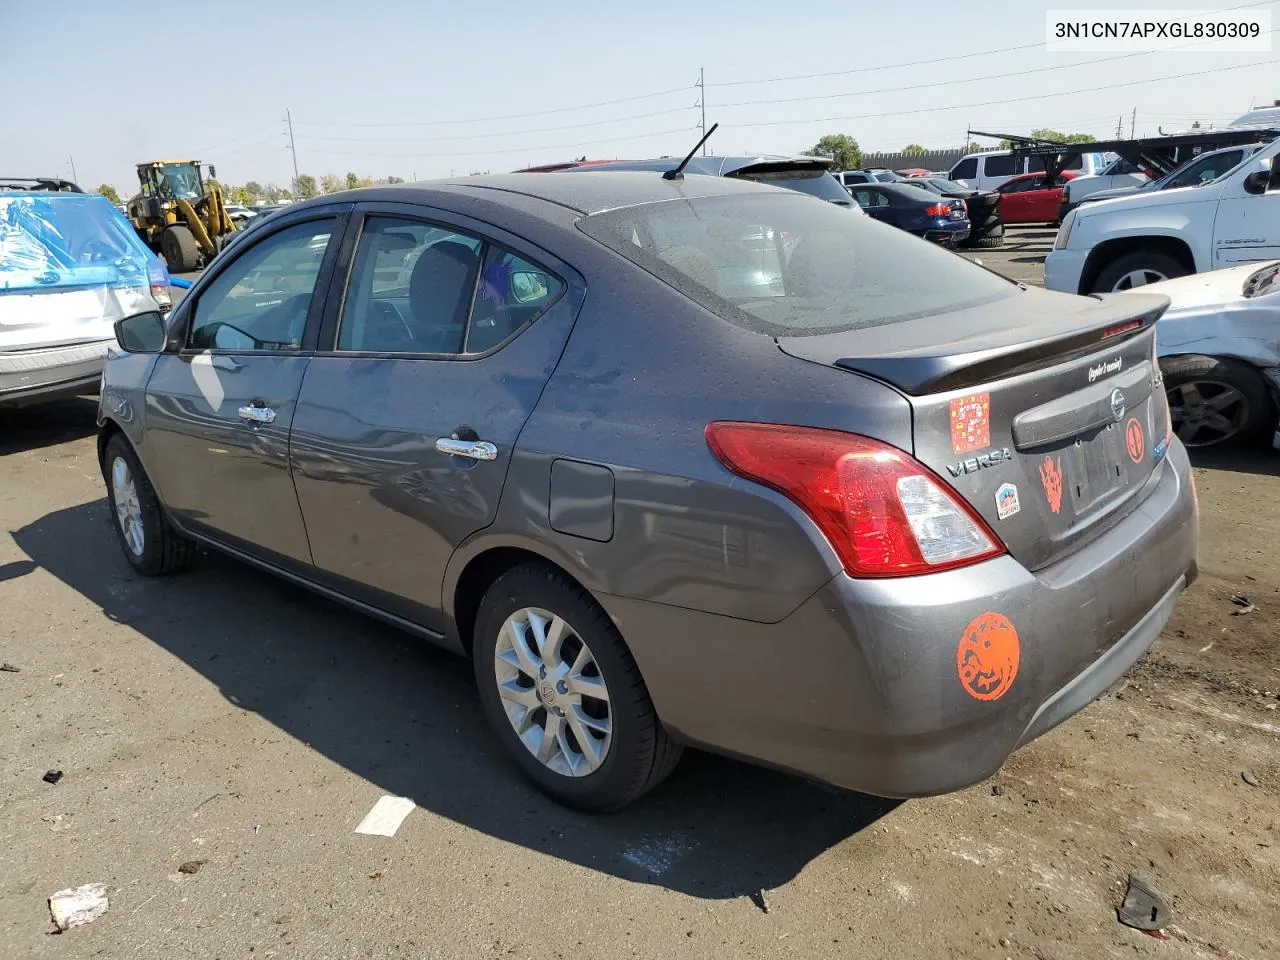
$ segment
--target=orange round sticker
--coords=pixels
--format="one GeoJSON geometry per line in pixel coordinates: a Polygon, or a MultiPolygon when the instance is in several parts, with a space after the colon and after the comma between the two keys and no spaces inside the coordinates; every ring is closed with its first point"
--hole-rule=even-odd
{"type": "Polygon", "coordinates": [[[957,669],[962,684],[969,695],[984,702],[998,700],[1007,693],[1018,672],[1020,657],[1020,642],[1016,631],[1006,616],[993,612],[987,612],[980,615],[969,624],[957,648],[957,669]]]}

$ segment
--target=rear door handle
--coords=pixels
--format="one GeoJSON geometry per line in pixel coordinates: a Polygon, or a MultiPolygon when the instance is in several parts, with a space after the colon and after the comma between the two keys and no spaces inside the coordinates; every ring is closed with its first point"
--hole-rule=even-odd
{"type": "Polygon", "coordinates": [[[274,409],[261,406],[248,405],[239,407],[238,412],[239,417],[249,423],[257,425],[264,425],[273,423],[277,415],[274,409]]]}
{"type": "Polygon", "coordinates": [[[439,438],[435,441],[435,448],[439,452],[454,456],[458,456],[480,461],[491,461],[496,460],[498,453],[497,448],[494,444],[487,441],[475,440],[461,440],[455,437],[439,438]]]}

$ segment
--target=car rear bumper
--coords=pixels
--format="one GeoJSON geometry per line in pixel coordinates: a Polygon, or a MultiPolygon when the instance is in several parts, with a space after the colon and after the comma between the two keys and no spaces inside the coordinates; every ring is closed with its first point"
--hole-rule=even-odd
{"type": "Polygon", "coordinates": [[[696,744],[881,796],[910,797],[958,790],[991,776],[1014,750],[1076,713],[1113,684],[1148,648],[1168,620],[1179,592],[1196,577],[1197,521],[1185,450],[1175,442],[1140,506],[1080,550],[1033,575],[1008,555],[975,567],[911,579],[867,581],[838,576],[781,623],[761,624],[616,597],[600,598],[631,645],[662,720],[677,736],[696,744]],[[1006,618],[1018,635],[1019,666],[999,699],[979,699],[960,676],[960,640],[993,614],[1006,618]]]}
{"type": "Polygon", "coordinates": [[[1044,280],[1046,289],[1074,294],[1080,292],[1080,282],[1086,258],[1086,252],[1072,249],[1068,248],[1052,250],[1045,259],[1044,280]]]}
{"type": "Polygon", "coordinates": [[[97,391],[111,340],[44,349],[0,352],[0,404],[35,402],[97,391]]]}
{"type": "Polygon", "coordinates": [[[943,226],[931,227],[923,231],[922,236],[927,240],[945,245],[957,243],[968,238],[971,228],[968,220],[951,222],[943,226]]]}

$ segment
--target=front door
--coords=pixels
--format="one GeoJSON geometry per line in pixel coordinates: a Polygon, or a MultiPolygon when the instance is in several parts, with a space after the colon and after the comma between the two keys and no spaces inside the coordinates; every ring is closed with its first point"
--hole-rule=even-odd
{"type": "Polygon", "coordinates": [[[1220,268],[1280,258],[1280,157],[1272,156],[1271,163],[1275,165],[1267,192],[1260,194],[1250,194],[1243,189],[1243,182],[1248,173],[1261,169],[1261,161],[1250,162],[1227,183],[1218,206],[1214,227],[1214,268],[1220,268]]]}
{"type": "Polygon", "coordinates": [[[331,270],[344,217],[332,214],[263,230],[261,237],[229,253],[230,261],[213,265],[218,274],[198,289],[177,320],[185,329],[185,346],[178,354],[161,354],[147,388],[146,466],[163,500],[182,525],[285,565],[309,567],[311,560],[288,462],[288,440],[298,395],[309,358],[307,331],[313,340],[323,304],[321,276],[331,270]]]}
{"type": "Polygon", "coordinates": [[[514,445],[560,355],[576,312],[577,297],[569,285],[570,271],[514,239],[460,218],[424,220],[395,206],[377,206],[364,217],[351,262],[341,305],[331,305],[321,338],[331,349],[318,352],[306,372],[294,421],[291,454],[297,490],[318,575],[368,603],[432,629],[442,629],[441,588],[445,567],[457,544],[494,520],[514,445]]]}

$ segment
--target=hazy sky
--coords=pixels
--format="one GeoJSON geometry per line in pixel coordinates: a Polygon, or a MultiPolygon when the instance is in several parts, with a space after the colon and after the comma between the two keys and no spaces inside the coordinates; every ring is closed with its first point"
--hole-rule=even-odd
{"type": "MultiPolygon", "coordinates": [[[[1257,104],[1280,100],[1280,41],[1267,53],[1049,54],[1043,49],[1046,9],[1105,7],[1103,3],[914,0],[906,3],[646,2],[636,3],[366,0],[141,2],[132,0],[61,0],[55,27],[13,27],[27,38],[4,46],[6,121],[0,145],[0,173],[70,175],[73,155],[79,183],[89,188],[108,182],[127,195],[136,188],[135,162],[190,157],[214,163],[223,182],[289,182],[292,173],[284,111],[292,111],[299,172],[430,178],[480,170],[498,171],[571,158],[643,157],[686,152],[697,139],[698,68],[706,69],[708,123],[719,121],[713,152],[797,152],[829,132],[849,132],[865,149],[959,146],[968,127],[1017,133],[1043,126],[1108,136],[1136,108],[1139,134],[1186,127],[1194,120],[1225,123],[1257,104]],[[997,50],[1002,52],[913,66],[902,64],[997,50]],[[838,72],[846,75],[755,83],[741,82],[838,72]]],[[[1247,0],[1130,2],[1129,7],[1226,9],[1247,0]]],[[[1269,11],[1280,29],[1280,1],[1249,7],[1269,11]]],[[[16,11],[19,0],[0,0],[0,14],[16,11]]]]}

